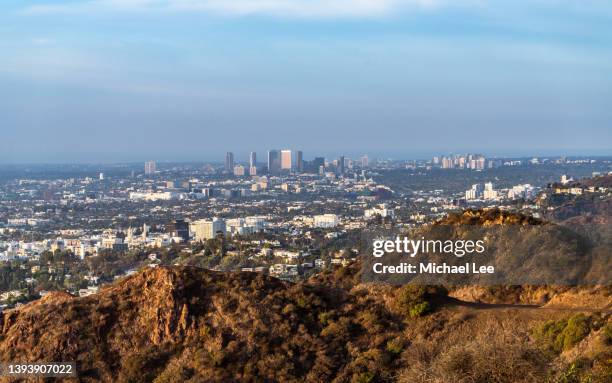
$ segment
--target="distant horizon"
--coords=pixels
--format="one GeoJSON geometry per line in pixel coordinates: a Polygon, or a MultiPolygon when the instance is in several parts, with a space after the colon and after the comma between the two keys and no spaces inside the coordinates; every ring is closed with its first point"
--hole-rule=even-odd
{"type": "MultiPolygon", "coordinates": [[[[470,154],[481,154],[488,158],[512,159],[539,158],[557,158],[561,157],[576,158],[612,158],[612,151],[596,150],[590,151],[576,151],[571,153],[559,151],[519,153],[489,153],[482,151],[469,150],[463,151],[457,150],[449,152],[437,152],[427,156],[401,157],[390,152],[386,154],[375,151],[361,151],[356,154],[347,154],[348,152],[338,152],[338,154],[310,152],[302,150],[304,154],[304,160],[308,161],[318,157],[323,157],[327,160],[335,160],[342,155],[353,160],[359,160],[363,155],[367,155],[370,161],[377,160],[408,161],[429,161],[435,156],[444,156],[470,154]]],[[[36,166],[55,165],[59,166],[84,165],[101,165],[105,166],[118,165],[134,165],[143,164],[148,161],[153,161],[159,164],[223,164],[226,151],[217,156],[197,159],[167,159],[149,158],[119,161],[72,161],[12,162],[0,161],[0,166],[36,166]]],[[[249,152],[241,156],[241,152],[232,151],[235,163],[248,163],[249,152]]],[[[257,163],[264,165],[267,161],[267,150],[263,151],[257,151],[257,163]]],[[[301,149],[288,149],[293,152],[301,149]]]]}

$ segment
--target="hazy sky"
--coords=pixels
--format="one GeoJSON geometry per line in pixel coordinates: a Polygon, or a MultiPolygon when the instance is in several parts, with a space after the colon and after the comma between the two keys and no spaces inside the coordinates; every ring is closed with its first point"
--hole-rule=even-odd
{"type": "Polygon", "coordinates": [[[1,0],[0,5],[0,162],[58,162],[222,159],[223,151],[235,151],[237,160],[247,159],[248,151],[275,148],[304,149],[306,159],[318,154],[367,152],[405,158],[471,150],[489,154],[580,153],[612,154],[612,3],[608,0],[454,0],[1,0]]]}

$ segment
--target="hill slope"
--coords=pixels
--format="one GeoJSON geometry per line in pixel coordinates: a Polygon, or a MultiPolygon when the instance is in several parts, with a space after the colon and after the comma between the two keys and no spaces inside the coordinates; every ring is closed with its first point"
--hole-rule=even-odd
{"type": "MultiPolygon", "coordinates": [[[[387,339],[397,335],[402,328],[381,303],[339,287],[324,288],[316,284],[292,285],[263,275],[251,273],[220,273],[194,268],[156,268],[139,273],[105,289],[97,295],[81,298],[71,298],[63,294],[55,294],[16,310],[3,313],[1,326],[0,358],[5,361],[76,360],[81,378],[134,381],[149,381],[161,373],[160,381],[176,381],[194,377],[197,381],[205,377],[216,382],[256,377],[285,381],[300,380],[319,381],[345,375],[350,359],[345,340],[350,336],[355,348],[371,349],[385,344],[387,339]],[[375,333],[360,326],[361,313],[380,313],[375,333]]],[[[394,364],[390,361],[379,367],[381,376],[394,364]]],[[[349,371],[360,370],[356,366],[349,371]]]]}
{"type": "MultiPolygon", "coordinates": [[[[546,319],[562,319],[575,313],[560,310],[541,313],[538,309],[469,307],[452,301],[438,289],[359,284],[358,266],[326,272],[309,282],[292,284],[254,273],[219,273],[196,268],[179,267],[148,269],[125,279],[89,297],[75,298],[62,293],[56,293],[17,309],[4,312],[1,317],[0,361],[76,361],[81,381],[171,382],[186,381],[372,382],[377,381],[463,381],[466,376],[481,376],[483,380],[464,381],[540,381],[564,365],[561,356],[543,349],[532,335],[532,330],[546,319]],[[421,317],[411,309],[426,300],[434,312],[421,317]],[[498,363],[489,365],[491,345],[507,347],[508,352],[497,351],[498,363]],[[467,347],[463,355],[455,346],[461,344],[467,347]],[[522,371],[514,371],[512,365],[520,362],[522,371]]],[[[585,332],[598,339],[595,344],[600,345],[607,315],[587,314],[590,325],[585,332]]],[[[579,356],[591,358],[585,373],[595,374],[602,358],[609,350],[608,346],[592,355],[590,346],[579,356]]]]}

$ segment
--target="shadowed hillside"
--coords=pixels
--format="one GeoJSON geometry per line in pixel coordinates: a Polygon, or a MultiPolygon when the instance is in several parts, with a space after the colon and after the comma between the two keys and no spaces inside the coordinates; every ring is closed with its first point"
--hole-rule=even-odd
{"type": "Polygon", "coordinates": [[[612,232],[607,225],[586,224],[578,225],[568,225],[535,218],[531,216],[497,209],[469,210],[452,213],[432,224],[413,228],[383,228],[372,230],[362,241],[367,255],[363,258],[363,273],[365,281],[401,284],[410,283],[456,285],[537,285],[541,286],[560,285],[609,285],[611,281],[609,271],[612,267],[610,252],[612,244],[612,232]],[[416,267],[420,264],[453,265],[459,267],[470,261],[479,266],[492,266],[495,273],[381,273],[375,271],[375,264],[391,266],[410,263],[416,267]],[[401,238],[420,241],[420,246],[416,255],[407,255],[405,251],[398,251],[394,247],[379,257],[372,256],[374,243],[381,240],[401,238]],[[482,243],[482,252],[455,252],[451,246],[445,251],[448,242],[465,246],[465,242],[482,243]]]}

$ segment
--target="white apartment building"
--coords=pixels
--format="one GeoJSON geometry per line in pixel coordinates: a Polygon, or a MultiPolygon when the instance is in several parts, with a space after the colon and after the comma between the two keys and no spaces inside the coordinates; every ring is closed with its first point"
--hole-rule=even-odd
{"type": "Polygon", "coordinates": [[[364,216],[366,219],[371,218],[372,218],[378,215],[384,218],[388,217],[393,218],[395,217],[395,213],[394,209],[389,209],[386,204],[381,204],[377,206],[370,209],[366,209],[364,212],[364,216]]]}
{"type": "Polygon", "coordinates": [[[337,215],[333,214],[325,214],[323,215],[318,215],[314,216],[314,227],[321,228],[332,228],[336,227],[339,223],[339,221],[337,215]]]}
{"type": "Polygon", "coordinates": [[[496,199],[498,197],[498,193],[497,191],[493,189],[493,184],[490,182],[486,183],[485,184],[483,194],[483,198],[486,200],[492,199],[496,199]]]}
{"type": "Polygon", "coordinates": [[[512,187],[512,188],[508,190],[508,199],[516,199],[523,198],[528,199],[534,196],[536,192],[536,188],[535,188],[529,184],[524,184],[520,185],[516,185],[512,187]]]}
{"type": "Polygon", "coordinates": [[[224,220],[216,217],[210,220],[199,220],[195,221],[190,224],[190,230],[195,236],[195,240],[206,240],[215,238],[217,233],[220,232],[225,233],[226,229],[226,225],[224,220]]]}

